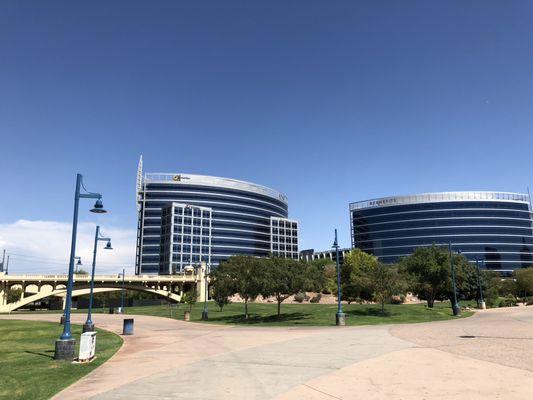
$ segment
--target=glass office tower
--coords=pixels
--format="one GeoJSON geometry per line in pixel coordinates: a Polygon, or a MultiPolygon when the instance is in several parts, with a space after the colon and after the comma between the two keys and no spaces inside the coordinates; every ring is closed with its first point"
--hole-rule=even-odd
{"type": "MultiPolygon", "coordinates": [[[[281,192],[260,185],[232,179],[208,176],[187,174],[143,173],[140,162],[137,181],[138,226],[136,265],[136,274],[166,274],[181,271],[184,266],[204,261],[214,266],[233,255],[241,254],[262,257],[272,255],[272,217],[285,221],[288,216],[288,200],[281,192]],[[208,221],[210,225],[209,232],[205,225],[208,221]],[[198,213],[190,216],[184,213],[198,213]]],[[[282,238],[290,241],[290,251],[285,251],[283,255],[297,258],[297,228],[294,236],[291,224],[291,231],[282,238]]],[[[287,219],[287,224],[297,223],[287,219]]]]}
{"type": "Polygon", "coordinates": [[[486,269],[508,272],[514,269],[533,265],[533,243],[532,216],[530,198],[528,194],[497,192],[444,192],[404,196],[390,197],[350,203],[352,246],[377,256],[385,263],[394,263],[401,257],[411,254],[417,247],[433,245],[447,245],[451,242],[454,251],[460,251],[471,261],[478,259],[484,262],[486,269]]]}

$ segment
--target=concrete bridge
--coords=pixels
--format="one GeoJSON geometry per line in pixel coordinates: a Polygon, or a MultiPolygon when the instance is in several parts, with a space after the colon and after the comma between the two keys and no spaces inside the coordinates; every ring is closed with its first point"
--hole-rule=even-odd
{"type": "MultiPolygon", "coordinates": [[[[65,298],[68,275],[10,275],[0,272],[0,313],[7,313],[34,302],[52,296],[65,298]],[[22,289],[21,298],[15,302],[8,303],[8,292],[12,289],[22,289]]],[[[183,274],[169,275],[142,275],[124,276],[124,289],[152,293],[175,302],[179,302],[186,291],[195,288],[198,294],[198,301],[204,301],[206,290],[205,267],[194,268],[188,267],[183,274]]],[[[113,275],[95,275],[95,293],[116,290],[121,290],[123,286],[121,273],[113,275]]],[[[74,274],[73,297],[89,294],[90,290],[90,275],[74,274]]]]}

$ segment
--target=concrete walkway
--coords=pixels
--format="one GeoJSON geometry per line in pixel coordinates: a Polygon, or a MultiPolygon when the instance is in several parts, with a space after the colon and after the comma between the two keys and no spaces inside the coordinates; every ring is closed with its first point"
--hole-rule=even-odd
{"type": "MultiPolygon", "coordinates": [[[[423,324],[335,328],[259,328],[218,326],[190,323],[155,317],[135,316],[135,336],[124,336],[125,344],[112,359],[55,397],[61,399],[290,399],[524,399],[531,397],[533,382],[533,306],[485,311],[467,319],[423,324]]],[[[97,314],[94,321],[99,327],[121,333],[122,316],[97,314]]],[[[57,321],[58,315],[32,315],[1,317],[57,321]]],[[[73,315],[74,322],[83,322],[84,315],[73,315]]]]}

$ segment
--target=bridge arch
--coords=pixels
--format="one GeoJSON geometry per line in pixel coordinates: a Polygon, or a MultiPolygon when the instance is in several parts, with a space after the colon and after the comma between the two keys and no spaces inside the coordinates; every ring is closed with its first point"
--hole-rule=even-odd
{"type": "MultiPolygon", "coordinates": [[[[124,289],[129,290],[151,293],[171,301],[178,302],[181,300],[181,295],[177,293],[169,291],[141,285],[127,284],[122,285],[122,283],[106,283],[95,286],[95,293],[99,292],[117,290],[121,290],[124,286],[124,289]]],[[[41,300],[48,297],[57,296],[64,296],[66,293],[66,288],[62,287],[49,291],[41,291],[35,294],[22,298],[16,302],[0,305],[0,312],[11,312],[19,308],[29,304],[35,301],[41,300]]],[[[77,285],[73,288],[72,297],[77,297],[82,295],[86,295],[90,293],[90,285],[77,285]]]]}

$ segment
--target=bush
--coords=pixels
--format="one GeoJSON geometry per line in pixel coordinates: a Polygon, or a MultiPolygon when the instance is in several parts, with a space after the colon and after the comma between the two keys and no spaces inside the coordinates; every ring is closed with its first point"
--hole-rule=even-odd
{"type": "Polygon", "coordinates": [[[508,296],[500,300],[499,305],[499,307],[509,307],[516,306],[517,304],[517,299],[513,296],[508,296]]]}
{"type": "Polygon", "coordinates": [[[309,296],[307,296],[305,292],[298,292],[294,297],[294,301],[301,303],[305,300],[309,300],[309,296]]]}
{"type": "Polygon", "coordinates": [[[392,296],[390,302],[392,304],[403,304],[405,301],[405,295],[394,295],[396,296],[392,296]]]}
{"type": "Polygon", "coordinates": [[[533,296],[530,296],[522,298],[522,302],[526,303],[526,305],[533,305],[533,296]]]}
{"type": "Polygon", "coordinates": [[[321,299],[322,296],[321,293],[316,294],[314,297],[313,296],[310,300],[310,303],[319,303],[321,299]]]}

